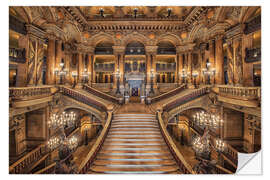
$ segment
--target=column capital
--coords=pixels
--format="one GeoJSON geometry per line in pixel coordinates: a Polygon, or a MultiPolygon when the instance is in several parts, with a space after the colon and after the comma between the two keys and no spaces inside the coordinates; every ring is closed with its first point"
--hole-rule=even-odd
{"type": "Polygon", "coordinates": [[[27,33],[31,38],[35,38],[43,40],[45,39],[45,31],[44,31],[41,29],[37,27],[32,25],[33,24],[26,24],[26,27],[27,33]]]}
{"type": "Polygon", "coordinates": [[[46,34],[50,34],[53,35],[58,38],[63,40],[66,39],[65,36],[65,34],[61,28],[54,24],[47,24],[49,25],[45,25],[45,28],[44,26],[46,34]]]}
{"type": "Polygon", "coordinates": [[[192,51],[194,48],[196,44],[194,43],[188,43],[188,44],[177,46],[176,47],[176,52],[179,53],[184,53],[188,51],[192,51]]]}

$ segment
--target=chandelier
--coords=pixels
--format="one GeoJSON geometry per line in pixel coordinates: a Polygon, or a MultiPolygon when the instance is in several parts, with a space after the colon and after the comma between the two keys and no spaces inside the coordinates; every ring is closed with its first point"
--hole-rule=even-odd
{"type": "Polygon", "coordinates": [[[78,138],[75,136],[70,137],[72,138],[68,138],[64,137],[64,138],[60,136],[56,136],[51,138],[50,138],[47,143],[47,147],[51,150],[53,150],[59,147],[61,148],[62,147],[67,146],[71,151],[75,150],[78,145],[78,138]]]}
{"type": "Polygon", "coordinates": [[[53,129],[61,127],[69,127],[74,126],[76,118],[76,114],[72,111],[70,113],[66,113],[65,111],[63,112],[59,115],[55,113],[50,116],[50,121],[49,119],[48,124],[49,128],[53,128],[53,129]]]}
{"type": "Polygon", "coordinates": [[[223,119],[218,115],[213,113],[209,113],[202,111],[201,112],[197,112],[197,113],[193,115],[193,117],[195,124],[199,125],[197,126],[207,127],[215,129],[220,128],[222,125],[223,127],[223,119]]]}

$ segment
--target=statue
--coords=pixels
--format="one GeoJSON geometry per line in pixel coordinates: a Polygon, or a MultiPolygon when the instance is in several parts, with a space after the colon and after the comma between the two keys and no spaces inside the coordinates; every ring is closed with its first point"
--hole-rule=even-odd
{"type": "Polygon", "coordinates": [[[243,75],[243,69],[242,71],[243,66],[242,59],[242,55],[241,51],[242,49],[241,42],[240,40],[238,47],[236,49],[236,55],[235,59],[236,57],[235,61],[236,60],[235,64],[236,62],[236,67],[235,82],[238,85],[242,85],[243,75]]]}
{"type": "Polygon", "coordinates": [[[231,45],[232,44],[228,44],[227,49],[227,65],[228,81],[229,85],[233,85],[233,66],[234,68],[233,61],[233,49],[231,45]]]}

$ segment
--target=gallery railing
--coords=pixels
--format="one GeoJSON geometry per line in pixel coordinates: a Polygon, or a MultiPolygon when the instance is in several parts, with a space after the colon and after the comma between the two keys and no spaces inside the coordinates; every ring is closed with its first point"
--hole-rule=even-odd
{"type": "Polygon", "coordinates": [[[261,88],[259,87],[238,87],[224,86],[220,85],[216,87],[218,87],[218,91],[220,95],[227,96],[234,98],[246,100],[260,100],[261,98],[261,88]]]}
{"type": "Polygon", "coordinates": [[[48,96],[52,94],[52,86],[37,86],[35,87],[15,87],[9,88],[9,97],[13,100],[26,100],[38,98],[44,97],[48,96]]]}
{"type": "Polygon", "coordinates": [[[109,90],[113,88],[113,83],[92,83],[92,87],[98,89],[108,89],[109,90]]]}
{"type": "Polygon", "coordinates": [[[176,99],[173,101],[169,103],[164,106],[163,107],[163,111],[169,111],[187,102],[195,99],[208,93],[208,87],[204,87],[200,89],[198,89],[188,94],[180,97],[181,98],[176,99]]]}
{"type": "Polygon", "coordinates": [[[107,108],[102,104],[97,101],[94,100],[81,93],[80,93],[69,88],[63,87],[64,86],[60,87],[60,92],[64,95],[74,99],[85,104],[93,107],[101,111],[106,112],[107,110],[107,108]]]}
{"type": "Polygon", "coordinates": [[[181,172],[181,173],[186,174],[195,174],[195,173],[192,168],[186,161],[183,156],[177,148],[177,147],[173,141],[171,137],[167,131],[163,120],[162,117],[161,112],[157,112],[157,116],[161,132],[164,138],[164,139],[170,150],[178,165],[181,172]]]}

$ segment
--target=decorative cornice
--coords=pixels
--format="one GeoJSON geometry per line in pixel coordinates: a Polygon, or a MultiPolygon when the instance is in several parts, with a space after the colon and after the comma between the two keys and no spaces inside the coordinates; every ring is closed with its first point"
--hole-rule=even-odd
{"type": "Polygon", "coordinates": [[[33,37],[38,39],[43,40],[45,39],[45,32],[41,29],[31,24],[26,24],[26,26],[27,34],[31,36],[29,37],[33,37]]]}
{"type": "Polygon", "coordinates": [[[228,40],[229,39],[230,39],[243,34],[244,26],[244,24],[238,24],[238,25],[231,28],[227,30],[226,29],[225,36],[228,40]]]}
{"type": "Polygon", "coordinates": [[[189,43],[189,44],[178,46],[176,48],[177,53],[185,52],[194,50],[194,47],[197,45],[194,43],[189,43]]]}
{"type": "Polygon", "coordinates": [[[44,28],[47,34],[48,38],[58,38],[64,40],[65,40],[65,34],[61,28],[54,24],[47,24],[49,25],[45,25],[44,28]],[[54,36],[56,37],[53,37],[54,36]]]}

